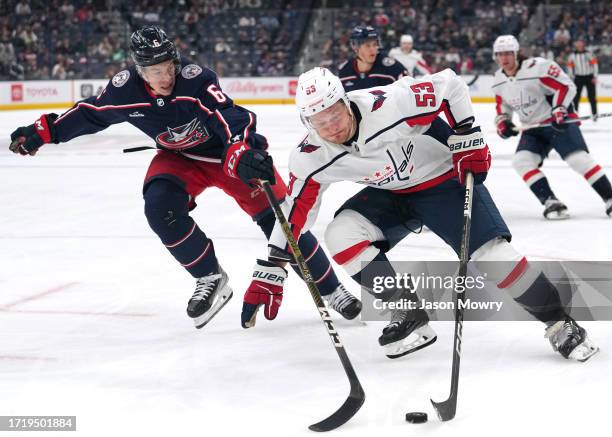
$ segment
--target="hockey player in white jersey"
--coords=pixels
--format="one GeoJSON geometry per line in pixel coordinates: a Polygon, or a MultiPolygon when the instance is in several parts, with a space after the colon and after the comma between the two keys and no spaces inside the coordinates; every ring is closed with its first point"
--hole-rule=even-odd
{"type": "Polygon", "coordinates": [[[409,75],[413,77],[431,74],[432,70],[423,58],[422,54],[416,50],[413,49],[413,40],[412,36],[407,34],[400,37],[400,46],[392,48],[389,52],[388,55],[401,63],[405,67],[409,74],[409,75]]]}
{"type": "Polygon", "coordinates": [[[526,59],[519,55],[519,43],[513,35],[502,35],[497,38],[493,46],[494,57],[500,68],[495,72],[493,90],[495,94],[497,115],[495,121],[499,136],[505,139],[518,134],[512,121],[512,115],[516,112],[522,124],[539,124],[552,122],[551,126],[528,129],[522,133],[512,165],[544,207],[543,216],[548,219],[564,219],[569,217],[568,208],[554,194],[545,175],[540,168],[544,160],[552,149],[555,149],[571,168],[584,177],[605,203],[605,211],[608,216],[612,216],[612,188],[609,180],[602,169],[591,156],[577,123],[564,123],[569,119],[577,117],[572,102],[576,93],[575,85],[555,62],[537,57],[526,59]]]}
{"type": "MultiPolygon", "coordinates": [[[[547,324],[547,334],[554,348],[567,358],[586,360],[597,351],[581,328],[565,312],[556,289],[538,269],[532,266],[509,244],[511,234],[483,183],[491,162],[489,150],[480,129],[475,122],[467,85],[449,69],[419,79],[405,77],[390,85],[345,93],[341,81],[328,70],[318,67],[300,75],[295,99],[309,134],[290,154],[290,179],[284,207],[294,234],[297,238],[315,222],[324,191],[334,182],[350,181],[367,186],[340,207],[325,233],[325,242],[334,259],[366,290],[387,302],[396,297],[418,301],[418,296],[409,290],[393,288],[377,295],[371,277],[362,273],[365,267],[376,261],[377,274],[394,277],[395,273],[385,254],[391,248],[423,224],[440,237],[459,254],[460,247],[464,194],[463,182],[466,170],[472,172],[475,180],[470,241],[470,254],[473,261],[506,261],[495,265],[504,272],[495,272],[500,281],[496,286],[506,291],[533,316],[547,324]],[[445,113],[448,123],[437,116],[445,113]]],[[[428,315],[423,309],[393,310],[390,323],[384,328],[379,340],[389,358],[396,358],[432,344],[437,336],[428,323],[428,315]]],[[[281,229],[277,224],[269,241],[270,257],[279,261],[289,259],[287,244],[281,229]]]]}

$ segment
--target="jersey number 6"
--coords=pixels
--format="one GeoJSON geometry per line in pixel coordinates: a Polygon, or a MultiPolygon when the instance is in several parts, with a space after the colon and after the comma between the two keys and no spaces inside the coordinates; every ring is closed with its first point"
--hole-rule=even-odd
{"type": "Polygon", "coordinates": [[[416,102],[416,106],[420,107],[429,106],[434,107],[436,106],[436,102],[433,85],[431,82],[424,82],[415,84],[410,87],[414,93],[416,102]]]}
{"type": "Polygon", "coordinates": [[[227,100],[224,94],[221,90],[219,90],[215,84],[211,84],[207,89],[208,93],[212,95],[218,103],[223,103],[227,100]]]}

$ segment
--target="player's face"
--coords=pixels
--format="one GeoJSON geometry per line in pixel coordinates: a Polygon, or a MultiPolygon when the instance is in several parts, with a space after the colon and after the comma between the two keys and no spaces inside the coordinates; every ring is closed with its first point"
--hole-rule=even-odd
{"type": "Polygon", "coordinates": [[[501,68],[507,72],[510,72],[514,70],[516,66],[516,53],[512,51],[505,52],[499,52],[495,54],[496,61],[500,68],[501,68]]]}
{"type": "Polygon", "coordinates": [[[352,116],[344,102],[340,100],[327,109],[309,117],[309,121],[312,126],[324,140],[337,144],[342,144],[350,139],[352,132],[352,116]]]}
{"type": "Polygon", "coordinates": [[[154,93],[158,95],[167,96],[171,94],[175,84],[175,66],[173,60],[169,60],[152,66],[143,67],[143,74],[145,79],[154,93]]]}
{"type": "Polygon", "coordinates": [[[363,61],[370,64],[374,63],[379,50],[378,40],[368,40],[360,45],[357,49],[357,56],[363,61]]]}
{"type": "Polygon", "coordinates": [[[401,49],[405,52],[409,52],[412,50],[413,46],[414,45],[410,42],[402,42],[401,45],[401,49]]]}

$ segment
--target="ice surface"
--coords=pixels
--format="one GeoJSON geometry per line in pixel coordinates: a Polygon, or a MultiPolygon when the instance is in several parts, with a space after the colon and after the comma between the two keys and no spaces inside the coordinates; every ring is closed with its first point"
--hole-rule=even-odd
{"type": "MultiPolygon", "coordinates": [[[[306,289],[292,273],[278,320],[270,323],[261,317],[256,328],[243,331],[239,322],[242,294],[247,285],[255,257],[265,255],[265,240],[257,227],[222,191],[210,189],[200,197],[193,217],[215,242],[216,251],[236,291],[233,300],[204,330],[195,330],[184,311],[194,283],[160,244],[144,219],[141,184],[153,152],[122,154],[121,148],[150,144],[148,139],[127,124],[62,145],[46,145],[35,158],[15,156],[7,150],[9,133],[20,124],[31,123],[40,111],[1,112],[0,136],[5,144],[0,154],[0,415],[77,415],[78,436],[126,435],[279,436],[313,435],[306,427],[332,413],[348,395],[348,384],[306,289]]],[[[336,324],[368,396],[363,409],[336,433],[348,436],[390,435],[481,436],[514,436],[518,434],[609,435],[609,397],[612,392],[610,322],[583,323],[603,351],[586,364],[570,363],[552,352],[539,323],[466,323],[457,418],[453,422],[439,423],[428,399],[445,400],[449,386],[453,323],[434,322],[440,338],[434,346],[401,360],[387,360],[376,343],[382,324],[371,322],[367,326],[336,319],[336,324]],[[428,411],[430,422],[411,426],[403,420],[407,411],[428,411]]],[[[541,206],[513,170],[510,161],[517,139],[502,141],[493,132],[494,105],[479,104],[475,110],[493,151],[494,161],[487,183],[514,236],[513,244],[532,259],[610,260],[612,220],[605,216],[602,202],[583,179],[572,171],[555,154],[543,166],[556,193],[569,206],[572,220],[547,223],[541,216],[541,206]]],[[[268,137],[276,164],[285,175],[288,151],[302,139],[303,130],[293,106],[258,106],[259,131],[268,137]]],[[[409,237],[389,255],[392,260],[436,259],[453,260],[456,256],[432,233],[409,237]]],[[[611,118],[585,123],[582,131],[597,162],[612,174],[611,118]]],[[[327,191],[315,233],[321,236],[335,209],[360,186],[340,182],[327,191]]],[[[352,291],[357,287],[339,268],[338,273],[352,291]]],[[[601,104],[600,112],[612,111],[612,104],[601,104]]]]}

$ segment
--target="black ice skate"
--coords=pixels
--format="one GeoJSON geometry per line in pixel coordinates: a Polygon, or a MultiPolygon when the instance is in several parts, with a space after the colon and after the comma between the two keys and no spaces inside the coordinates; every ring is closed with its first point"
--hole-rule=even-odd
{"type": "Polygon", "coordinates": [[[360,314],[362,307],[360,300],[353,296],[341,283],[332,294],[322,296],[329,306],[348,320],[352,320],[360,314]]]}
{"type": "Polygon", "coordinates": [[[188,316],[194,320],[195,327],[199,329],[206,325],[227,303],[231,299],[233,292],[228,283],[228,276],[224,270],[219,265],[219,272],[215,274],[211,274],[197,279],[195,292],[188,303],[187,311],[188,316]]]}
{"type": "Polygon", "coordinates": [[[437,338],[435,331],[428,325],[429,319],[427,314],[424,310],[394,310],[392,316],[390,323],[384,328],[382,334],[379,338],[379,344],[385,348],[386,356],[393,359],[398,358],[426,347],[434,343],[437,338]]]}
{"type": "Polygon", "coordinates": [[[551,196],[545,201],[544,206],[545,208],[543,212],[544,217],[549,220],[561,220],[569,218],[569,214],[567,206],[562,202],[555,197],[551,196]]]}
{"type": "Polygon", "coordinates": [[[612,217],[612,198],[610,199],[608,199],[605,204],[606,214],[610,217],[612,217]]]}
{"type": "Polygon", "coordinates": [[[568,317],[563,321],[559,321],[546,329],[545,338],[548,338],[554,350],[558,352],[567,359],[571,359],[582,362],[587,360],[598,352],[599,348],[590,341],[584,328],[580,327],[572,318],[568,317]]]}

